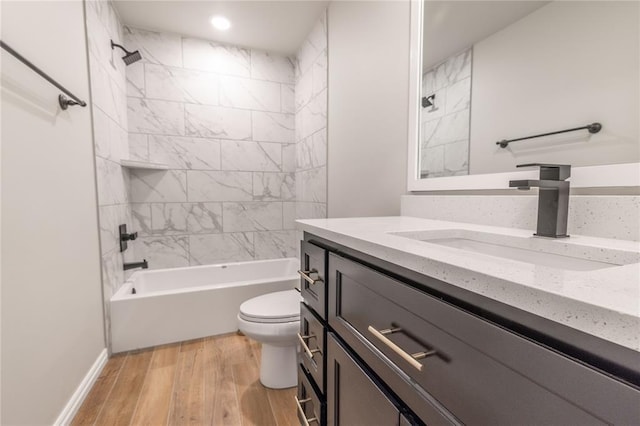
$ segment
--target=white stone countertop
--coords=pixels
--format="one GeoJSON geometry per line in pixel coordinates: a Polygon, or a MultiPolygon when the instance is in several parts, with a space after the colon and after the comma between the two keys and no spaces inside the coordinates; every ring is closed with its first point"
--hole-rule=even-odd
{"type": "MultiPolygon", "coordinates": [[[[385,217],[297,220],[298,229],[462,288],[632,349],[640,352],[640,263],[629,264],[588,271],[569,271],[501,258],[398,236],[391,233],[448,230],[462,230],[536,239],[530,230],[525,230],[397,216],[385,217]]],[[[582,246],[588,246],[596,250],[600,248],[640,253],[640,242],[571,235],[570,239],[544,239],[552,244],[582,246]]]]}

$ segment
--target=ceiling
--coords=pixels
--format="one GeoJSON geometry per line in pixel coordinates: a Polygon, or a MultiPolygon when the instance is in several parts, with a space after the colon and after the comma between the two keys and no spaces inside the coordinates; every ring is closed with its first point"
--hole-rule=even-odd
{"type": "Polygon", "coordinates": [[[202,0],[198,1],[180,0],[167,1],[149,0],[115,0],[115,5],[124,24],[139,28],[174,33],[288,55],[295,54],[330,1],[218,1],[202,0]],[[233,27],[225,32],[215,30],[209,22],[212,15],[223,15],[231,21],[233,27]]]}
{"type": "Polygon", "coordinates": [[[423,69],[429,69],[450,56],[459,52],[471,46],[477,42],[493,34],[547,4],[550,1],[426,1],[424,8],[423,53],[423,69]]]}

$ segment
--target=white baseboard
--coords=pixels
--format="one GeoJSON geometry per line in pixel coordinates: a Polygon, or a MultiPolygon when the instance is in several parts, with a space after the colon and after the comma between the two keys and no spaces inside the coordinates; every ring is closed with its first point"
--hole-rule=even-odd
{"type": "Polygon", "coordinates": [[[108,360],[108,355],[106,347],[101,352],[63,409],[54,423],[55,426],[69,425],[73,419],[84,400],[102,371],[108,360]]]}

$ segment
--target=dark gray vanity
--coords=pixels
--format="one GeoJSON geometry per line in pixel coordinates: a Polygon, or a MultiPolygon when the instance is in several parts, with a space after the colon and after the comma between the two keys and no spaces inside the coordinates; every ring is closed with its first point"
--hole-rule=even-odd
{"type": "Polygon", "coordinates": [[[640,354],[633,350],[430,277],[428,273],[419,273],[305,232],[301,247],[301,291],[304,301],[301,305],[301,314],[298,403],[301,424],[356,425],[459,424],[497,425],[534,424],[570,425],[613,424],[628,425],[640,423],[640,354]]]}

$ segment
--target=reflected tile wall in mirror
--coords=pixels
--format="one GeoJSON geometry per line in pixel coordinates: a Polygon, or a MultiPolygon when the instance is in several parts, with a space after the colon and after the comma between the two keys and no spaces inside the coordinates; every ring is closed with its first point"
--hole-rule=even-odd
{"type": "Polygon", "coordinates": [[[468,174],[469,137],[470,127],[471,74],[472,62],[472,49],[470,48],[448,58],[439,64],[424,72],[422,78],[422,98],[428,98],[432,106],[421,106],[420,121],[421,128],[420,135],[420,178],[464,175],[468,174]]]}

